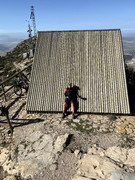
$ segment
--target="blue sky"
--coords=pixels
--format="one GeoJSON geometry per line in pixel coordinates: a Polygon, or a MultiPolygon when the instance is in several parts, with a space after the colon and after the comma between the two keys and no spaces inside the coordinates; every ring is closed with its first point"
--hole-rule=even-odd
{"type": "Polygon", "coordinates": [[[120,28],[124,32],[135,32],[135,0],[76,0],[1,0],[0,7],[0,34],[6,33],[13,34],[19,33],[27,37],[27,24],[26,20],[29,20],[30,14],[30,6],[34,4],[35,10],[36,22],[37,30],[66,30],[95,29],[111,29],[120,28]]]}

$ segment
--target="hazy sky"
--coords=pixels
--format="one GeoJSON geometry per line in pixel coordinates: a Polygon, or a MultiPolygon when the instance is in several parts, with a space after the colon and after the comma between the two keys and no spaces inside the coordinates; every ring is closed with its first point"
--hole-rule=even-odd
{"type": "Polygon", "coordinates": [[[135,31],[135,0],[0,0],[0,33],[21,33],[27,35],[27,22],[24,20],[29,20],[30,14],[30,6],[34,4],[35,10],[35,14],[36,20],[37,30],[66,30],[71,29],[69,30],[92,29],[106,29],[119,28],[123,31],[135,31]]]}

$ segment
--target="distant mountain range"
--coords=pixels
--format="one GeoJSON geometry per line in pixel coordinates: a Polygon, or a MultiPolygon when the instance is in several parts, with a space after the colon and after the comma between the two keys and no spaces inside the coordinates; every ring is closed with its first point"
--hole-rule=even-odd
{"type": "Polygon", "coordinates": [[[9,45],[4,44],[0,44],[0,56],[2,56],[6,55],[6,53],[13,49],[15,47],[17,47],[15,46],[19,43],[15,44],[17,43],[13,44],[7,44],[9,45]]]}
{"type": "Polygon", "coordinates": [[[17,44],[25,39],[27,39],[27,35],[23,33],[10,33],[8,34],[4,33],[0,33],[0,56],[2,56],[6,55],[7,51],[8,52],[17,46],[17,44]]]}
{"type": "MultiPolygon", "coordinates": [[[[8,52],[17,46],[17,44],[25,39],[27,39],[27,34],[17,34],[13,33],[15,34],[0,34],[0,56],[4,56],[8,52]]],[[[124,54],[126,58],[126,60],[130,60],[130,58],[133,59],[130,56],[134,57],[135,57],[135,34],[131,33],[133,34],[123,34],[122,37],[124,52],[124,54]],[[127,55],[131,55],[129,56],[127,55]]]]}
{"type": "Polygon", "coordinates": [[[124,51],[125,50],[131,50],[135,49],[135,33],[134,35],[127,36],[123,36],[122,38],[124,51]]]}
{"type": "Polygon", "coordinates": [[[135,34],[131,34],[129,35],[125,35],[124,37],[124,34],[122,38],[123,44],[124,54],[124,58],[127,65],[132,67],[135,68],[135,34]]]}

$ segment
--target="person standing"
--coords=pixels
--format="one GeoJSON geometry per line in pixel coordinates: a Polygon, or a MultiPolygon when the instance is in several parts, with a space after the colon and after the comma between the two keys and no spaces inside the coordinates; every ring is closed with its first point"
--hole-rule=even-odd
{"type": "Polygon", "coordinates": [[[74,111],[75,111],[74,102],[76,92],[75,88],[73,88],[71,83],[70,82],[65,90],[65,94],[64,92],[65,97],[65,101],[63,107],[63,111],[62,118],[66,117],[65,116],[65,114],[66,108],[67,108],[69,104],[71,104],[72,116],[73,120],[75,118],[74,111]]]}

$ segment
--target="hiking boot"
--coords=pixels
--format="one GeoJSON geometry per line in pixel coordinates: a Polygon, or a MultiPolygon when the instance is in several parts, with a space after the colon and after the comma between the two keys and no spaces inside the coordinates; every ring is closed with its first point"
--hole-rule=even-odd
{"type": "Polygon", "coordinates": [[[63,112],[62,116],[63,120],[65,118],[65,114],[63,112]]]}
{"type": "Polygon", "coordinates": [[[75,119],[75,115],[73,113],[72,115],[72,119],[75,119]]]}

